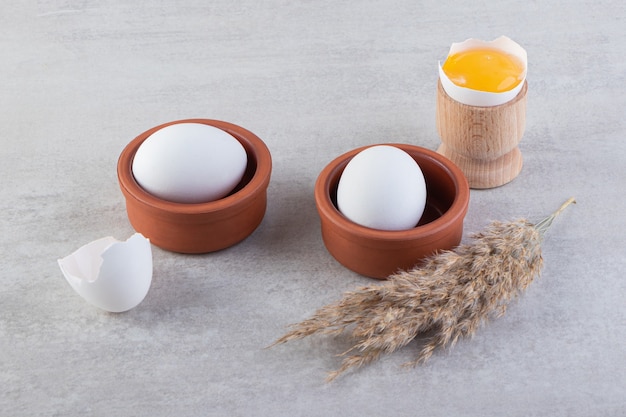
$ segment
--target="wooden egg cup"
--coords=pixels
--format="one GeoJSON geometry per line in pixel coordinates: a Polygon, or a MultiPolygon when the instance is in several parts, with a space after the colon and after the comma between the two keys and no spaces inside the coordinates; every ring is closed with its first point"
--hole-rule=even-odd
{"type": "Polygon", "coordinates": [[[469,106],[452,99],[445,91],[439,80],[437,90],[436,123],[442,143],[437,151],[454,162],[467,177],[470,188],[479,189],[498,187],[511,181],[521,172],[523,161],[518,145],[524,133],[525,123],[526,98],[528,88],[526,80],[519,93],[513,100],[497,106],[487,107],[469,106]]]}

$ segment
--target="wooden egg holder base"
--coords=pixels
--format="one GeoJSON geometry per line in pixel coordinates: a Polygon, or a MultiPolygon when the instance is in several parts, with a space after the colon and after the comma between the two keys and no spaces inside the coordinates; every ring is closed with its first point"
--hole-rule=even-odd
{"type": "Polygon", "coordinates": [[[436,124],[442,143],[437,151],[454,162],[466,176],[471,188],[480,189],[497,187],[511,181],[520,173],[523,164],[522,155],[518,146],[524,133],[525,123],[526,98],[528,88],[526,80],[518,95],[512,100],[501,105],[490,107],[469,106],[453,100],[445,91],[439,80],[437,89],[436,124]]]}

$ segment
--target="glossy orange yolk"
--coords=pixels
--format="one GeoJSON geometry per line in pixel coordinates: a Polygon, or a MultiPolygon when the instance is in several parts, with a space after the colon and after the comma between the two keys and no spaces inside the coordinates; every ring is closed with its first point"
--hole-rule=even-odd
{"type": "Polygon", "coordinates": [[[445,74],[452,82],[458,86],[486,92],[499,93],[508,91],[514,88],[523,80],[525,70],[523,61],[515,56],[497,49],[480,48],[467,50],[448,56],[442,67],[445,74]]]}

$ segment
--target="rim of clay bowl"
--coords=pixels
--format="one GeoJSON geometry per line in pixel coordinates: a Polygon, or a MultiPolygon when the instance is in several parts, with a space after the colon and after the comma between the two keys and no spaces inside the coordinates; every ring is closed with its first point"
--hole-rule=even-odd
{"type": "Polygon", "coordinates": [[[185,119],[168,122],[154,127],[140,134],[125,147],[118,160],[118,177],[120,184],[129,196],[146,206],[156,209],[178,214],[197,214],[214,213],[243,204],[247,201],[254,198],[269,185],[272,161],[270,151],[264,142],[255,134],[240,126],[220,120],[197,119],[185,119]],[[137,183],[132,172],[132,165],[134,157],[140,145],[153,133],[167,126],[182,123],[197,123],[216,127],[230,134],[242,143],[248,156],[248,165],[252,162],[257,164],[251,178],[244,184],[245,178],[229,195],[213,201],[198,203],[179,203],[158,198],[145,190],[137,183]]]}
{"type": "Polygon", "coordinates": [[[393,242],[398,245],[404,241],[411,246],[410,240],[417,238],[424,240],[440,240],[439,233],[454,226],[460,218],[464,217],[468,209],[470,191],[468,181],[460,169],[449,159],[431,150],[419,146],[399,143],[387,143],[382,145],[395,146],[409,153],[414,152],[422,154],[438,165],[446,172],[456,188],[455,196],[449,208],[439,217],[424,224],[406,230],[390,231],[371,228],[357,224],[346,217],[338,210],[331,198],[331,184],[337,173],[341,174],[350,160],[358,153],[370,147],[380,145],[369,145],[354,149],[343,154],[331,161],[321,172],[315,186],[315,198],[320,212],[340,230],[356,239],[363,239],[363,243],[367,241],[380,241],[393,242]]]}

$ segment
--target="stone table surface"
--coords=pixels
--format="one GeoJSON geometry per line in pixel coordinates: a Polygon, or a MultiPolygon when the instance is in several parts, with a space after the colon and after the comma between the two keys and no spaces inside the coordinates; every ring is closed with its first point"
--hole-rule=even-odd
{"type": "Polygon", "coordinates": [[[133,1],[50,0],[31,2],[3,2],[0,14],[0,178],[0,254],[0,414],[8,416],[353,416],[626,416],[626,196],[626,89],[626,5],[617,1],[370,1],[133,1]],[[527,126],[521,145],[525,167],[513,182],[491,190],[472,190],[463,241],[494,219],[542,218],[572,195],[578,200],[556,221],[545,240],[543,273],[503,315],[481,327],[473,339],[464,339],[415,369],[401,366],[417,354],[417,342],[328,384],[324,380],[327,372],[337,368],[350,341],[347,337],[315,337],[265,350],[291,323],[305,318],[349,289],[375,282],[341,267],[324,248],[313,196],[314,180],[325,165],[343,152],[368,144],[400,142],[436,149],[440,142],[435,125],[437,62],[445,58],[450,44],[470,37],[492,39],[505,34],[525,47],[529,55],[527,126]],[[120,315],[102,312],[77,296],[65,280],[56,262],[84,244],[107,235],[125,239],[133,233],[117,181],[115,164],[123,147],[139,133],[164,122],[195,117],[225,120],[254,131],[270,148],[274,162],[266,215],[260,227],[245,241],[224,251],[203,255],[181,255],[153,247],[154,276],[149,294],[138,307],[120,315]]]}

